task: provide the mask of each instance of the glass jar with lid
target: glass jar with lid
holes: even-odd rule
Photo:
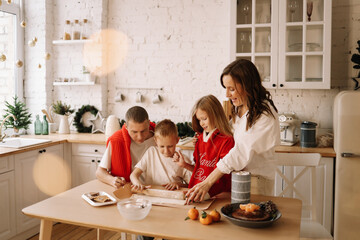
[[[66,40],[71,40],[71,24],[70,20],[66,20],[65,23],[64,30],[64,34],[63,39]]]
[[[88,19],[83,19],[82,28],[81,35],[81,39],[88,39],[88,29],[87,31],[88,25]]]
[[[80,24],[78,19],[77,19],[75,20],[74,21],[74,22],[72,34],[72,39],[75,40],[79,40],[81,35],[81,33]]]

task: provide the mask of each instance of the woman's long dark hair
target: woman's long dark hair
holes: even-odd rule
[[[240,92],[237,86],[235,90],[247,100],[247,106],[249,110],[247,117],[247,121],[246,130],[252,127],[264,112],[270,115],[275,118],[268,103],[270,103],[277,113],[277,109],[273,103],[271,95],[262,85],[260,76],[256,67],[251,61],[244,59],[237,59],[231,63],[224,69],[222,74],[220,78],[221,84],[224,88],[223,79],[223,75],[230,75],[235,82],[235,83],[240,85],[241,89]],[[232,118],[234,122],[236,113],[234,106],[232,106]]]

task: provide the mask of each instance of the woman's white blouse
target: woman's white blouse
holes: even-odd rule
[[[280,129],[278,116],[275,110],[271,108],[275,118],[270,115],[264,113],[256,122],[253,126],[246,131],[247,113],[245,113],[241,118],[237,116],[233,124],[235,145],[224,158],[217,163],[217,168],[223,173],[227,174],[233,171],[238,171],[243,170],[251,172],[254,175],[260,175],[272,179],[274,178],[275,169],[274,158],[275,146],[280,144]]]

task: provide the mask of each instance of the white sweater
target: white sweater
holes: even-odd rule
[[[236,116],[235,123],[233,123],[235,145],[224,158],[217,163],[217,168],[223,173],[227,174],[233,171],[245,170],[250,172],[254,175],[261,175],[270,179],[274,179],[275,171],[274,156],[275,146],[280,144],[280,127],[278,117],[278,115],[275,110],[271,107],[273,113],[275,118],[267,114],[262,114],[253,126],[246,131],[247,113],[245,113],[241,118]]]

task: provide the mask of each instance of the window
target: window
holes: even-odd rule
[[[23,100],[23,76],[24,66],[20,67],[15,66],[18,60],[24,61],[24,29],[20,26],[21,18],[21,14],[19,1],[12,1],[9,5],[6,1],[2,1],[2,5],[0,7],[0,120],[5,112],[4,111],[5,101],[12,103],[14,95],[17,95],[20,100]]]

